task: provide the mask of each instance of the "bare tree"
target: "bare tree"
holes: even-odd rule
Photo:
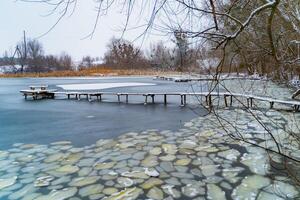
[[[44,52],[42,44],[39,41],[35,40],[28,40],[27,45],[27,49],[28,53],[27,57],[28,69],[26,70],[33,72],[44,72],[45,70],[43,67],[43,60]]]
[[[143,68],[149,66],[141,50],[133,46],[133,44],[125,40],[118,40],[114,38],[113,38],[108,45],[108,49],[104,57],[104,64],[105,64],[112,67],[119,68],[131,69],[138,68]]]
[[[171,69],[175,69],[175,68],[174,49],[166,47],[163,43],[162,41],[159,42],[155,44],[152,44],[150,50],[149,54],[150,54],[148,59],[152,66],[152,67],[161,69],[165,69],[169,70]]]
[[[84,56],[81,61],[79,65],[79,69],[89,68],[93,66],[94,59],[90,56]]]
[[[73,62],[72,57],[68,54],[66,52],[62,52],[58,58],[58,62],[59,64],[57,68],[57,70],[72,70],[74,65]]]

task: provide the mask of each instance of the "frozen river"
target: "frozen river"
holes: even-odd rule
[[[166,107],[162,104],[149,105],[143,106],[143,97],[135,97],[130,99],[131,104],[120,104],[116,103],[117,99],[112,97],[104,97],[104,103],[97,102],[57,100],[25,101],[19,92],[20,89],[25,89],[30,85],[46,84],[50,87],[59,89],[59,90],[76,88],[81,89],[96,89],[105,87],[100,91],[137,92],[156,92],[167,91],[171,92],[178,91],[191,91],[192,89],[189,84],[153,80],[152,78],[144,78],[125,77],[121,78],[34,78],[0,79],[0,149],[10,148],[13,143],[30,143],[47,144],[51,142],[62,140],[69,140],[76,146],[81,146],[88,145],[101,138],[113,138],[127,132],[134,131],[141,131],[147,129],[176,130],[182,126],[183,123],[197,116],[189,107],[179,107],[180,101],[177,96],[170,100],[170,104]],[[202,109],[197,109],[197,112],[203,112]],[[126,87],[121,87],[123,83]],[[108,87],[112,84],[112,88]]]

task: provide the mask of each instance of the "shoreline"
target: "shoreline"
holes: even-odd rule
[[[89,69],[85,69],[78,71],[59,71],[40,73],[29,73],[5,74],[0,74],[0,78],[28,78],[49,77],[85,77],[89,76],[96,77],[105,77],[109,76],[113,77],[124,76],[146,76],[167,75],[179,75],[189,73],[187,72],[180,72],[171,70],[171,71],[158,70],[150,69],[121,69],[101,68],[87,68]]]

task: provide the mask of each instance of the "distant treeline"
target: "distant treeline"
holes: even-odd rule
[[[200,48],[193,48],[189,47],[188,41],[184,34],[178,33],[174,34],[174,43],[173,47],[166,46],[162,41],[151,45],[145,52],[128,41],[112,38],[108,44],[106,53],[101,59],[88,56],[83,57],[79,63],[75,63],[71,56],[64,52],[59,55],[50,55],[45,53],[43,46],[39,41],[31,39],[25,42],[19,42],[15,52],[10,54],[6,52],[2,58],[0,58],[0,66],[18,66],[11,72],[16,73],[20,73],[24,72],[29,73],[37,73],[72,70],[78,70],[93,67],[108,67],[114,69],[156,69],[168,71],[170,70],[177,71],[188,71],[202,68],[202,70],[206,70],[213,66],[212,62],[210,66],[203,66],[208,64],[201,62],[203,56]]]
[[[174,36],[173,45],[166,46],[162,41],[152,44],[149,49],[143,51],[139,48],[135,46],[130,42],[123,39],[112,38],[108,43],[106,52],[102,58],[94,58],[90,56],[84,56],[79,63],[75,63],[70,55],[63,53],[59,55],[53,55],[45,54],[42,44],[36,40],[28,40],[26,43],[22,42],[18,42],[16,51],[10,56],[7,52],[0,60],[0,66],[12,66],[13,70],[8,71],[8,73],[38,73],[62,71],[79,71],[83,69],[99,67],[100,68],[122,69],[136,70],[148,70],[190,72],[194,72],[204,74],[211,74],[217,71],[225,73],[247,73],[249,74],[258,73],[262,75],[270,75],[273,73],[271,65],[266,68],[262,67],[273,63],[265,58],[263,66],[260,62],[254,64],[240,58],[241,52],[234,54],[235,50],[229,51],[228,55],[235,55],[231,57],[227,55],[221,68],[217,68],[222,59],[222,51],[215,50],[213,51],[209,49],[209,46],[203,46],[191,45],[187,36],[180,30],[174,32]],[[293,71],[292,76],[299,73],[299,71]]]

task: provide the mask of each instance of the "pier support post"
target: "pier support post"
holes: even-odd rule
[[[210,109],[212,106],[212,101],[210,93],[209,95],[204,96],[206,97],[206,101],[207,107],[208,105]]]
[[[126,94],[126,103],[128,103],[128,96],[130,95]]]
[[[168,104],[167,103],[167,96],[168,95],[164,94],[164,105]]]
[[[224,97],[225,107],[228,107],[227,99],[227,95],[225,93]]]
[[[230,95],[230,106],[232,106],[233,102],[233,95]]]
[[[153,105],[155,103],[154,99],[155,95],[153,94],[151,94],[152,102]]]
[[[270,104],[270,109],[273,109],[274,105],[274,102],[271,101]]]
[[[145,96],[145,100],[144,105],[146,105],[148,100],[148,95],[146,94],[147,95],[143,95]]]
[[[251,96],[250,101],[250,106],[252,109],[253,105],[253,98]]]
[[[181,99],[181,106],[185,106],[184,105],[183,95],[182,94],[180,95]]]
[[[188,104],[186,103],[187,99],[185,94],[184,97],[184,105]]]
[[[212,96],[210,94],[206,96],[206,103],[209,108],[210,111],[212,107]]]
[[[27,100],[27,94],[24,94],[25,100]]]
[[[102,101],[102,94],[99,94],[99,100]]]
[[[250,108],[250,100],[251,99],[247,98],[247,108]]]
[[[117,94],[118,99],[118,103],[120,103],[121,99],[120,101],[120,94]]]

